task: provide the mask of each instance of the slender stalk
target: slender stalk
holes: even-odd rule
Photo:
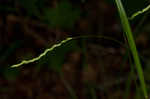
[[[142,90],[146,99],[148,98],[146,87],[145,80],[144,82],[144,77],[142,68],[138,54],[135,43],[132,33],[129,22],[127,18],[127,16],[123,7],[121,0],[115,0],[115,2],[117,6],[121,21],[123,29],[127,38],[130,49],[134,60],[134,62],[136,66],[137,71],[141,85]]]
[[[15,64],[9,67],[14,68],[19,67],[23,65],[32,63],[37,61],[44,57],[46,54],[47,56],[47,53],[52,51],[56,48],[61,46],[66,43],[72,40],[75,40],[83,38],[87,39],[90,38],[94,38],[105,39],[116,42],[118,44],[123,46],[124,47],[125,47],[123,43],[119,41],[114,39],[114,38],[103,36],[99,36],[90,35],[86,36],[80,36],[72,38],[70,38],[70,37],[64,40],[57,44],[54,44],[52,47],[45,49],[45,51],[39,55],[39,56],[28,60],[24,60],[17,64]]]
[[[144,13],[150,9],[150,5],[148,5],[148,6],[141,10],[134,13],[134,15],[133,13],[131,17],[129,17],[129,20],[133,20],[136,16],[140,16],[139,15]]]

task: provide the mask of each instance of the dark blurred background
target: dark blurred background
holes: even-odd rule
[[[0,99],[143,99],[142,91],[141,91],[137,74],[130,54],[126,48],[127,44],[125,36],[123,33],[116,7],[114,0],[0,0]],[[149,35],[150,29],[149,10],[141,15],[130,21],[139,53],[143,68],[148,91],[149,93],[150,71],[150,48],[149,44],[150,34]],[[21,62],[23,60],[28,60],[38,56],[47,48],[49,48],[53,45],[67,38],[68,37],[87,36],[89,35],[96,36],[84,39],[82,38],[70,41],[55,49],[39,60],[39,61],[16,68],[10,68],[11,65]],[[144,8],[149,4],[149,0],[122,0],[124,6],[128,17],[129,17],[135,12]],[[102,38],[97,38],[100,36],[105,36]]]

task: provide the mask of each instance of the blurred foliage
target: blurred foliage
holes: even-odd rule
[[[32,16],[32,15],[37,16],[39,15],[39,10],[37,4],[39,0],[19,0],[19,2],[21,6],[22,7],[26,10],[28,14]]]
[[[0,50],[0,55],[1,53],[0,60],[0,61],[4,61],[5,60],[14,52],[15,52],[16,49],[20,47],[23,41],[18,41],[18,40],[14,42],[13,41],[12,45],[7,48],[7,50]],[[2,47],[1,46],[1,48],[2,48]]]
[[[35,0],[20,0],[19,2],[21,5],[26,11],[29,15],[30,16],[35,16],[45,21],[43,22],[46,23],[51,27],[54,28],[73,28],[74,23],[80,18],[80,9],[77,7],[73,7],[71,3],[67,0],[62,0],[64,1],[57,2],[56,7],[45,7],[44,2],[45,4],[45,1]],[[42,15],[42,18],[41,15],[40,11],[41,9],[43,14],[44,13],[44,15]]]
[[[7,68],[3,70],[3,76],[9,81],[15,81],[18,76],[20,72],[20,69],[18,68]]]
[[[45,8],[44,12],[45,10],[45,14],[44,19],[46,20],[46,24],[47,22],[51,27],[66,28],[73,28],[74,23],[78,20],[76,19],[79,19],[80,15],[80,9],[76,8],[73,8],[71,4],[67,1],[62,1],[57,4],[55,8],[47,8],[49,9]]]
[[[46,3],[49,1],[43,0],[17,0],[19,1],[15,1],[15,7],[8,5],[6,5],[0,4],[0,11],[12,12],[21,13],[17,11],[20,11],[27,14],[26,16],[29,17],[35,17],[41,19],[39,20],[43,20],[43,22],[48,24],[50,27],[55,28],[59,28],[68,29],[73,28],[74,25],[76,21],[80,18],[80,14],[81,12],[79,7],[77,6],[74,7],[69,0],[65,0],[59,1],[56,2],[56,7],[52,7],[51,5],[47,6]],[[52,0],[51,2],[53,2]]]

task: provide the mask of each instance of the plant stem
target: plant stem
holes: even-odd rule
[[[136,66],[137,71],[141,85],[142,90],[146,99],[148,98],[147,92],[146,89],[146,85],[144,79],[143,71],[142,68],[138,54],[134,40],[130,26],[129,22],[127,18],[127,16],[123,7],[121,0],[115,0],[117,6],[121,21],[123,29],[126,35],[130,49],[131,52],[134,60],[134,62]]]

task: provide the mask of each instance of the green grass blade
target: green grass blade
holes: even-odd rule
[[[148,5],[148,6],[141,10],[136,12],[135,13],[130,16],[132,17],[129,17],[129,20],[132,20],[137,16],[144,13],[150,9],[150,5]]]
[[[123,28],[124,31],[126,35],[129,45],[131,51],[134,61],[134,62],[136,66],[137,71],[141,85],[142,90],[146,99],[148,98],[146,87],[146,86],[145,82],[142,68],[138,54],[134,40],[130,26],[129,22],[127,18],[127,16],[123,7],[121,0],[115,0],[118,10],[121,20],[121,21]]]

